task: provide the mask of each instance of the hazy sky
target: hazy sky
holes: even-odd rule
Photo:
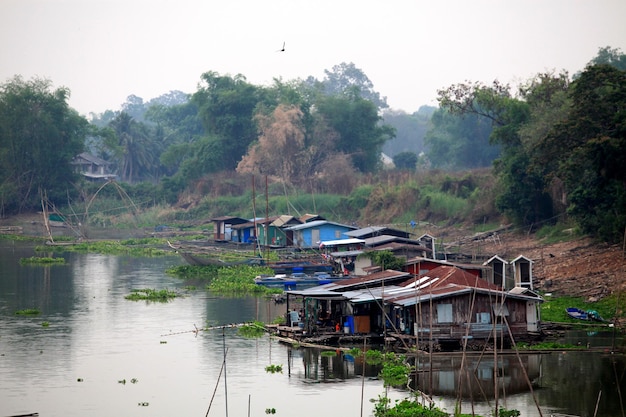
[[[571,74],[580,70],[606,45],[626,51],[626,0],[411,0],[372,1],[367,0],[0,0],[0,83],[18,74],[28,79],[34,76],[49,78],[55,86],[66,86],[72,91],[70,105],[84,115],[109,109],[118,110],[128,95],[134,94],[148,100],[171,90],[196,91],[201,74],[207,71],[233,75],[242,74],[254,85],[270,85],[275,77],[289,80],[311,76],[322,79],[325,71],[342,62],[353,63],[367,75],[382,96],[386,96],[391,107],[412,113],[425,104],[436,105],[436,90],[465,80],[489,82],[496,78],[514,84],[542,71],[567,69]],[[284,41],[286,52],[278,52]]]

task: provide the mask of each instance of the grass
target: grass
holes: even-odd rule
[[[557,224],[544,226],[537,231],[535,235],[537,239],[541,240],[543,244],[551,244],[569,241],[580,237],[581,235],[579,228],[572,224],[568,223],[559,223]]]
[[[283,291],[265,287],[254,282],[254,278],[259,275],[266,274],[273,274],[273,269],[265,267],[255,267],[244,265],[238,265],[230,267],[222,267],[218,269],[217,276],[208,284],[207,288],[213,293],[225,295],[244,295],[248,294],[257,295],[266,295]]]
[[[570,323],[581,323],[581,321],[569,317],[566,312],[566,308],[571,307],[576,307],[585,310],[595,310],[606,320],[611,321],[615,318],[626,319],[626,296],[620,297],[614,294],[596,302],[587,302],[584,298],[567,296],[561,297],[552,297],[544,294],[545,302],[541,304],[541,319],[545,322]]]
[[[258,338],[264,335],[267,332],[263,323],[258,321],[253,321],[242,326],[238,328],[238,333],[245,338],[253,339]]]
[[[65,258],[42,257],[38,257],[34,256],[27,258],[21,258],[19,262],[22,265],[54,265],[65,264]]]
[[[143,300],[150,301],[163,302],[167,302],[170,300],[179,296],[176,292],[170,290],[164,289],[160,290],[152,289],[133,289],[130,295],[125,296],[125,299],[135,301]]]
[[[575,349],[586,349],[586,346],[582,346],[570,344],[566,344],[554,342],[547,341],[534,344],[531,344],[524,342],[517,343],[516,345],[519,350],[561,350],[568,349],[566,350]]]
[[[64,252],[71,251],[75,252],[96,253],[118,255],[144,256],[148,257],[170,255],[173,253],[168,249],[160,249],[154,246],[159,246],[166,247],[167,243],[166,239],[156,238],[143,238],[141,239],[128,239],[120,241],[107,240],[88,242],[80,242],[73,245],[65,246],[36,246],[34,250],[42,252],[48,252],[52,251],[59,252]]]
[[[24,309],[16,311],[15,314],[18,315],[37,315],[41,314],[41,311],[39,309],[33,308],[27,308],[29,309]]]

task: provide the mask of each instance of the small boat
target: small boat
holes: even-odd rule
[[[331,276],[327,274],[321,274],[309,275],[301,272],[297,272],[290,275],[284,274],[277,274],[273,276],[261,275],[255,278],[255,284],[271,287],[282,287],[286,289],[292,289],[296,287],[324,285],[338,280],[345,279],[344,277]]]
[[[601,322],[606,322],[606,320],[600,316],[598,312],[594,310],[587,310],[587,311],[574,307],[570,307],[565,310],[569,316],[575,319],[588,321],[591,320]]]
[[[568,307],[566,310],[567,314],[572,318],[580,320],[589,320],[589,317],[586,311],[583,310],[575,307]]]

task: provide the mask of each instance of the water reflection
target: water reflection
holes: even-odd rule
[[[485,355],[471,354],[464,356],[460,354],[437,354],[432,356],[422,355],[418,358],[417,371],[412,381],[412,386],[432,396],[454,396],[466,399],[475,399],[479,401],[485,401],[496,397],[496,387],[498,397],[530,391],[532,386],[536,386],[541,374],[541,354],[501,354],[494,357],[493,352],[489,352]]]
[[[315,349],[292,349],[271,338],[245,339],[233,328],[194,332],[195,326],[221,325],[252,320],[271,321],[285,312],[285,306],[254,297],[236,298],[218,297],[202,290],[187,292],[184,288],[187,283],[166,275],[165,268],[181,263],[177,257],[145,258],[69,253],[64,255],[68,264],[45,267],[21,266],[18,259],[35,255],[32,246],[0,240],[0,416],[39,412],[42,416],[181,415],[205,415],[214,390],[216,394],[210,415],[224,415],[227,405],[231,415],[248,415],[248,403],[254,416],[264,415],[267,407],[274,407],[279,414],[317,417],[321,414],[336,415],[359,415],[363,400],[365,415],[371,415],[372,407],[368,400],[383,393],[382,383],[375,378],[380,369],[344,353],[328,356]],[[452,411],[458,392],[477,401],[479,407],[483,398],[492,398],[495,392],[494,375],[498,376],[498,394],[525,416],[538,416],[533,394],[544,409],[592,417],[598,393],[602,392],[597,416],[619,417],[622,409],[617,389],[626,392],[624,356],[597,353],[563,352],[544,355],[523,355],[521,365],[516,357],[484,357],[478,362],[470,360],[464,368],[472,371],[461,375],[459,356],[436,355],[430,363],[422,359],[416,381],[425,392],[431,391],[441,407]],[[135,288],[174,289],[187,295],[167,303],[130,302],[123,297]],[[42,311],[39,316],[17,316],[14,311],[36,307]],[[265,371],[265,366],[282,364],[283,374],[272,374]],[[527,387],[524,372],[534,384],[532,394]],[[390,395],[400,397],[406,392],[393,389]],[[226,348],[226,372],[220,377]],[[117,382],[133,378],[139,381],[135,384]],[[483,415],[489,415],[489,404],[485,402]],[[148,403],[147,409],[138,403]]]

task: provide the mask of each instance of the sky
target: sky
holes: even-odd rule
[[[82,115],[119,109],[129,95],[137,95],[146,101],[173,90],[196,92],[203,73],[211,71],[224,75],[243,75],[251,84],[269,86],[275,78],[287,81],[312,76],[321,80],[325,71],[341,63],[352,63],[366,75],[392,108],[412,113],[424,105],[437,105],[437,90],[466,81],[490,83],[495,79],[515,86],[541,72],[567,70],[571,74],[581,71],[601,47],[610,46],[626,53],[626,0],[355,0],[0,0],[0,84],[15,76],[48,78],[55,87],[68,87],[72,93],[68,103]]]

